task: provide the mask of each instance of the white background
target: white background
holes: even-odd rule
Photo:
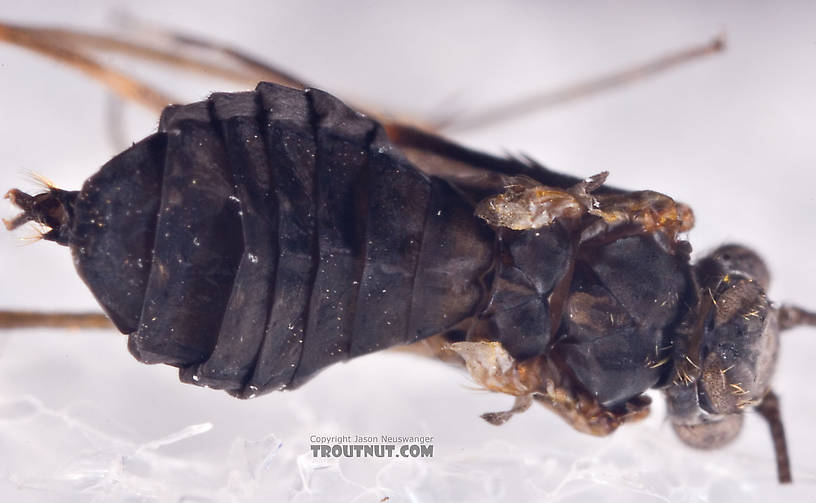
[[[775,388],[781,396],[796,484],[778,487],[767,426],[752,413],[738,442],[720,451],[701,453],[680,445],[664,420],[660,395],[651,418],[603,440],[582,436],[539,406],[498,429],[484,423],[477,414],[510,406],[510,398],[474,391],[468,377],[436,363],[393,354],[373,355],[326,371],[302,389],[243,402],[219,393],[177,383],[173,368],[141,366],[127,354],[124,337],[108,333],[8,332],[0,335],[0,499],[7,501],[344,501],[493,501],[519,499],[546,501],[727,501],[806,500],[816,488],[813,365],[816,334],[803,329],[785,335]],[[726,33],[728,52],[631,86],[454,138],[493,153],[523,152],[556,169],[586,176],[607,169],[615,186],[660,190],[693,206],[698,224],[688,237],[699,252],[733,239],[749,244],[766,257],[773,274],[772,299],[816,307],[813,172],[816,155],[816,9],[808,2],[683,2],[460,2],[325,2],[252,1],[229,6],[215,2],[101,2],[1,2],[0,15],[5,20],[113,31],[121,14],[236,46],[290,69],[327,91],[419,117],[474,109],[541,89],[553,89]],[[0,188],[33,188],[26,171],[40,172],[65,188],[75,188],[122,147],[112,140],[111,99],[97,83],[29,52],[0,45]],[[1,307],[64,310],[94,309],[95,303],[73,270],[68,251],[50,243],[20,244],[26,230],[0,234]],[[351,461],[316,467],[306,454],[309,434],[427,434],[435,436],[434,460]],[[214,80],[174,77],[167,71],[124,64],[183,100],[192,102],[227,86]],[[156,116],[129,105],[125,109],[126,141],[136,141],[156,128]],[[213,425],[209,431],[165,445],[149,444],[200,423]],[[9,205],[2,205],[2,216],[14,215]]]

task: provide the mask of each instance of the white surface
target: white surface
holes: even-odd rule
[[[682,447],[664,421],[660,395],[651,418],[603,440],[579,435],[539,406],[498,429],[482,422],[477,414],[510,406],[510,398],[472,391],[467,377],[437,364],[398,355],[375,355],[327,370],[303,389],[242,403],[223,394],[177,383],[173,368],[144,366],[130,358],[121,335],[55,332],[9,332],[0,336],[0,495],[3,501],[340,501],[497,501],[501,500],[566,501],[725,501],[808,500],[816,489],[815,435],[816,393],[812,388],[815,333],[802,330],[786,335],[775,386],[782,400],[795,478],[793,487],[778,487],[767,427],[752,414],[739,441],[725,449],[705,454]],[[771,296],[816,308],[813,171],[816,158],[816,36],[811,28],[816,9],[808,3],[722,2],[712,9],[707,2],[595,5],[560,2],[540,6],[533,2],[405,3],[398,7],[378,2],[309,3],[252,1],[226,7],[213,2],[140,1],[138,11],[127,2],[1,2],[6,20],[112,30],[120,12],[244,48],[293,70],[331,92],[421,116],[444,110],[467,110],[534,90],[554,88],[726,32],[728,52],[632,86],[456,139],[488,151],[523,151],[555,169],[585,175],[609,169],[613,185],[661,190],[693,206],[698,220],[689,238],[697,251],[734,239],[754,246],[767,258],[774,278]],[[63,187],[74,188],[120,149],[109,141],[108,98],[96,83],[30,53],[0,45],[0,188],[32,188],[25,171],[45,174]],[[74,273],[67,250],[48,243],[20,246],[17,234],[0,233],[1,307],[62,309],[92,309],[95,303]],[[432,461],[343,461],[339,467],[311,468],[306,446],[310,433],[434,434],[437,454]],[[148,76],[187,102],[225,86],[203,79],[176,80],[152,69]],[[155,129],[156,117],[129,106],[126,121],[132,141]],[[199,434],[176,442],[152,443],[201,423]]]

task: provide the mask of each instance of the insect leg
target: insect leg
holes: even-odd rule
[[[623,423],[637,421],[648,416],[651,400],[646,395],[639,395],[613,410],[604,407],[597,399],[575,383],[562,364],[550,358],[540,358],[539,371],[541,383],[533,398],[563,418],[576,430],[596,436],[605,436],[611,434]]]
[[[556,91],[537,95],[489,109],[474,117],[462,120],[425,121],[423,129],[431,131],[478,129],[527,113],[535,109],[547,107],[578,99],[619,87],[664,71],[692,60],[722,51],[725,47],[725,40],[722,35],[706,44],[686,48],[650,61]],[[131,22],[139,29],[164,38],[170,41],[213,51],[236,61],[257,75],[258,80],[263,80],[301,89],[311,87],[306,81],[233,48],[194,37],[177,33],[157,26]],[[403,125],[393,124],[398,127]]]
[[[294,75],[287,71],[252,56],[241,50],[229,46],[190,35],[179,33],[155,24],[131,20],[127,20],[127,24],[134,27],[137,32],[143,32],[151,37],[164,39],[169,45],[181,45],[196,49],[208,51],[215,56],[221,56],[237,64],[243,71],[243,80],[251,82],[253,86],[259,82],[270,82],[301,90],[313,87],[311,83]],[[185,58],[180,63],[184,66],[207,73],[211,73],[215,70],[230,72],[230,68],[207,61]],[[378,108],[365,104],[360,100],[355,98],[351,100],[352,108],[376,119],[381,122],[387,122],[384,117],[388,114],[375,112]],[[169,56],[174,59],[179,59],[174,52],[169,52],[160,51],[162,58]],[[131,44],[133,50],[152,49],[141,46]],[[92,36],[104,42],[108,37]],[[189,62],[201,67],[189,66]],[[178,64],[173,61],[167,61],[169,63]],[[86,34],[78,34],[82,36],[89,36]]]
[[[605,92],[660,73],[694,60],[720,52],[725,49],[725,40],[723,36],[719,36],[707,43],[682,49],[675,52],[661,56],[655,59],[604,75],[600,77],[577,83],[559,90],[537,94],[489,108],[469,117],[454,118],[438,121],[433,125],[437,129],[447,131],[473,130],[491,126],[539,110]]]
[[[219,46],[188,37],[172,36],[172,40],[190,45],[197,46],[226,55],[240,63],[238,68],[186,55],[177,51],[155,47],[121,38],[66,29],[19,26],[0,22],[0,40],[27,48],[78,69],[111,88],[118,95],[158,111],[175,100],[153,89],[148,85],[128,75],[103,65],[88,55],[93,50],[117,52],[145,60],[171,65],[178,68],[202,73],[252,85],[261,80],[269,81],[301,89],[308,87],[303,81],[283,71],[254,59],[228,47]]]
[[[78,48],[63,44],[58,36],[48,30],[16,26],[0,22],[0,40],[24,47],[56,60],[74,67],[93,78],[103,83],[124,98],[135,101],[155,110],[159,111],[174,100],[144,83],[132,77],[101,64],[89,56],[85,52]]]
[[[136,102],[159,112],[167,105],[177,101],[133,77],[103,65],[88,55],[93,51],[112,51],[148,61],[154,61],[178,68],[224,78],[254,87],[260,81],[272,82],[301,90],[309,87],[308,83],[279,68],[263,62],[236,49],[159,29],[142,30],[158,34],[171,42],[209,51],[215,55],[225,56],[238,64],[233,66],[213,61],[207,58],[191,56],[169,48],[161,48],[123,38],[60,28],[44,28],[21,26],[0,22],[0,40],[24,47],[76,68],[104,84],[124,99]],[[355,108],[374,118],[381,118],[382,114],[374,113],[375,107],[361,107],[355,99]]]
[[[197,44],[208,50],[224,53],[234,53],[233,59],[237,59],[240,64],[238,68],[220,63],[187,55],[182,52],[124,38],[60,28],[45,28],[21,26],[0,23],[0,39],[49,55],[35,45],[47,44],[63,47],[67,46],[78,52],[97,50],[117,52],[128,56],[169,65],[177,68],[206,74],[254,86],[261,79],[300,89],[307,87],[304,82],[283,71],[250,58],[230,48],[214,46],[185,37],[178,36],[172,37],[171,42],[193,45]]]
[[[773,391],[769,391],[762,401],[756,408],[762,417],[767,421],[770,428],[777,464],[778,479],[780,483],[791,483],[792,479],[790,463],[784,429],[781,418],[779,401],[777,396]]]
[[[417,356],[436,359],[453,365],[460,366],[464,363],[450,347],[451,341],[447,339],[444,335],[439,334],[418,341],[410,344],[395,346],[387,350],[396,353],[411,354]]]
[[[506,411],[485,413],[481,415],[483,419],[492,424],[498,426],[503,424],[509,420],[513,415],[524,412],[528,409],[532,403],[532,395],[524,395],[516,397],[512,408]]]
[[[179,44],[198,49],[203,49],[224,57],[237,63],[246,71],[253,85],[260,81],[274,83],[302,90],[313,87],[311,83],[289,72],[250,55],[241,50],[229,46],[190,35],[179,33],[154,24],[128,20],[129,24],[134,25],[137,31],[142,31],[154,37],[159,37],[166,40],[172,44]],[[390,122],[385,118],[389,115],[379,108],[354,97],[353,99],[345,100],[351,104],[352,108],[365,114],[384,124]],[[428,121],[412,120],[402,117],[400,122],[415,123],[430,131],[434,130]]]
[[[251,81],[253,85],[260,81],[271,82],[303,90],[312,86],[304,80],[288,72],[249,55],[238,49],[197,37],[176,32],[158,25],[129,18],[125,20],[126,28],[148,35],[152,38],[160,38],[171,44],[179,44],[205,50],[225,57],[239,64],[243,69],[243,78]],[[229,71],[227,68],[198,60],[194,62],[202,65],[199,70],[209,72],[213,69]],[[163,53],[162,56],[174,56],[174,53]],[[108,37],[93,36],[103,40]],[[87,36],[87,34],[78,34],[82,36]],[[142,46],[135,49],[146,48]]]
[[[29,311],[0,311],[0,328],[6,329],[13,328],[38,328],[42,327],[55,328],[70,328],[74,329],[87,328],[100,328],[104,329],[113,328],[112,324],[106,316],[100,313],[48,313]]]
[[[514,407],[508,411],[483,415],[486,420],[494,424],[501,424],[514,414],[525,410],[528,406],[524,397],[531,397],[559,415],[578,431],[598,436],[609,435],[623,423],[638,420],[648,416],[650,400],[647,396],[638,396],[614,410],[607,409],[595,398],[575,383],[562,363],[547,356],[536,357],[520,361],[514,358],[497,342],[456,342],[449,347],[462,357],[472,378],[488,390],[506,393],[517,397]]]
[[[816,313],[808,311],[795,306],[783,305],[778,309],[778,321],[780,330],[786,330],[804,325],[816,326]]]
[[[484,196],[491,195],[503,189],[503,180],[499,179],[494,181],[486,179],[486,174],[514,176],[522,175],[527,176],[545,185],[566,188],[580,182],[579,178],[554,172],[531,160],[495,157],[471,150],[448,140],[432,132],[432,130],[415,126],[402,122],[386,122],[384,127],[389,138],[393,143],[400,147],[409,159],[427,173],[450,181],[458,186],[472,185],[475,180],[484,185]],[[600,188],[598,192],[620,192],[605,186]]]

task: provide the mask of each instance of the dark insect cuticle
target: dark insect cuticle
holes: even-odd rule
[[[481,387],[516,397],[511,410],[483,414],[488,423],[502,424],[537,400],[582,432],[602,436],[648,415],[650,399],[643,393],[655,387],[664,393],[671,425],[681,440],[697,448],[719,448],[738,436],[745,411],[753,406],[769,422],[781,482],[790,482],[791,474],[777,397],[771,389],[781,330],[814,322],[814,315],[797,307],[772,305],[765,294],[771,276],[761,258],[745,246],[728,244],[692,262],[690,245],[684,238],[695,222],[691,208],[655,191],[626,191],[606,185],[606,171],[585,179],[553,172],[533,161],[489,156],[404,124],[376,122],[323,91],[261,82],[253,92],[212,94],[206,101],[164,109],[158,131],[111,159],[76,192],[54,188],[33,196],[12,188],[7,196],[23,213],[5,224],[10,230],[32,221],[50,228],[42,237],[70,248],[80,275],[116,327],[128,336],[128,349],[140,362],[175,365],[183,382],[223,390],[241,399],[298,387],[329,365],[395,346],[410,345],[415,351],[461,364]]]

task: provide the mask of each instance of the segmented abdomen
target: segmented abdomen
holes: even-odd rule
[[[398,344],[410,343],[440,332],[473,315],[485,295],[478,278],[491,264],[495,237],[485,224],[472,216],[472,207],[446,182],[423,174],[393,148],[381,127],[320,90],[300,91],[262,82],[253,92],[212,95],[207,101],[165,109],[158,132],[116,157],[85,183],[76,205],[73,251],[79,272],[120,330],[130,334],[129,347],[136,358],[147,363],[166,363],[180,367],[181,380],[223,389],[242,397],[300,384],[331,363]]]

